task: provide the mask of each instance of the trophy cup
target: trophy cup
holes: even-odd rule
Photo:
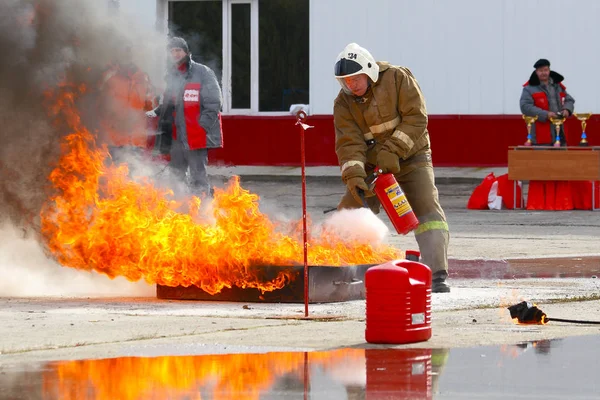
[[[592,113],[576,113],[572,114],[580,121],[581,121],[582,129],[581,139],[579,145],[582,146],[588,146],[587,136],[585,131],[587,123],[586,121],[591,117]]]
[[[560,133],[561,127],[564,121],[564,117],[562,116],[563,115],[557,114],[561,116],[553,117],[551,117],[550,120],[551,122],[555,127],[556,132],[555,141],[553,145],[555,147],[559,147],[561,146],[560,137]]]
[[[538,119],[538,116],[530,116],[522,115],[523,118],[527,125],[527,140],[525,144],[525,146],[530,146],[532,145],[531,134],[531,127],[534,122]]]

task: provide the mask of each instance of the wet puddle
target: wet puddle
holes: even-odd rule
[[[466,398],[597,399],[600,388],[598,376],[598,358],[595,349],[600,348],[600,336],[585,336],[558,340],[547,340],[502,346],[450,349],[341,349],[324,352],[295,352],[118,358],[51,362],[33,365],[2,365],[0,357],[0,399],[122,400],[153,399],[359,399],[462,399]]]
[[[471,260],[449,259],[449,273],[451,278],[482,279],[512,279],[535,278],[591,278],[600,276],[600,257],[595,256],[579,257],[538,258],[522,259],[492,260],[479,259]]]

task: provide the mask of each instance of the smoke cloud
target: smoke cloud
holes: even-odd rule
[[[335,235],[350,243],[354,242],[365,243],[369,243],[373,245],[378,245],[383,244],[389,233],[389,229],[382,220],[377,217],[369,208],[360,208],[358,209],[346,209],[335,212],[323,222],[322,229],[337,234]]]
[[[50,296],[73,297],[81,296],[94,297],[120,296],[131,297],[146,297],[155,295],[155,288],[142,281],[134,283],[127,281],[124,277],[119,277],[112,280],[106,276],[93,272],[87,272],[63,267],[47,258],[37,241],[23,235],[23,231],[17,229],[13,226],[2,226],[0,230],[0,284],[0,297],[37,297]]]
[[[2,89],[0,95],[0,222],[9,220],[18,225],[30,228],[49,193],[47,178],[59,158],[61,138],[68,133],[51,122],[44,101],[44,93],[66,78],[77,85],[82,84],[89,88],[89,95],[81,99],[79,105],[83,118],[93,119],[95,110],[94,91],[107,65],[121,55],[124,47],[131,46],[133,62],[149,74],[153,83],[161,87],[165,50],[165,37],[149,27],[137,26],[135,17],[116,13],[109,6],[109,2],[101,0],[3,0],[0,5],[0,41]]]
[[[66,79],[77,86],[85,85],[88,89],[78,103],[84,123],[93,120],[95,112],[95,89],[108,64],[121,56],[124,48],[130,47],[132,61],[147,73],[155,86],[162,87],[166,38],[149,26],[137,25],[135,17],[116,12],[106,0],[1,0],[0,5],[0,108],[0,271],[3,277],[0,287],[0,295],[16,295],[14,287],[23,282],[35,290],[30,295],[75,293],[75,289],[87,292],[99,282],[109,283],[113,288],[125,288],[124,293],[135,287],[128,282],[115,283],[106,278],[59,267],[47,258],[37,240],[40,210],[52,192],[47,178],[59,159],[61,139],[70,132],[59,126],[49,117],[44,95]],[[160,173],[161,167],[137,164],[135,174],[142,176],[154,176]]]

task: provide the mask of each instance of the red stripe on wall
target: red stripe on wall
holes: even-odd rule
[[[432,154],[434,165],[448,167],[457,166],[507,166],[507,147],[523,144],[526,140],[526,126],[520,115],[430,115],[428,127],[432,146]],[[222,116],[225,148],[210,151],[210,162],[214,165],[287,166],[300,166],[300,133],[294,116],[265,117],[261,116]],[[308,116],[306,123],[315,127],[307,130],[305,135],[306,155],[307,166],[327,166],[338,165],[335,153],[335,138],[332,115],[327,115]],[[567,140],[569,145],[578,146],[581,134],[581,123],[571,116],[566,123]],[[592,116],[588,122],[586,131],[590,145],[600,146],[600,116]]]

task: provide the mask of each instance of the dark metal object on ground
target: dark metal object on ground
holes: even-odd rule
[[[523,302],[507,307],[510,312],[511,318],[515,319],[516,318],[520,324],[545,324],[550,321],[561,322],[585,324],[600,324],[600,321],[574,320],[570,319],[550,318],[541,310],[536,305],[529,302],[523,301]]]
[[[523,301],[523,302],[507,307],[510,312],[511,318],[517,319],[519,323],[524,324],[545,324],[547,321],[547,315],[543,312],[536,306],[534,304]]]
[[[264,271],[263,277],[276,276],[283,268],[292,272],[296,278],[291,282],[281,289],[262,294],[258,289],[233,287],[230,289],[226,288],[216,295],[212,295],[195,286],[185,287],[180,286],[176,287],[157,285],[157,297],[161,299],[218,301],[249,302],[282,303],[304,303],[304,269],[302,265],[286,267],[278,266],[269,266],[260,268]],[[375,264],[359,265],[335,267],[329,266],[308,266],[308,303],[326,303],[365,299],[364,275],[368,268]]]

